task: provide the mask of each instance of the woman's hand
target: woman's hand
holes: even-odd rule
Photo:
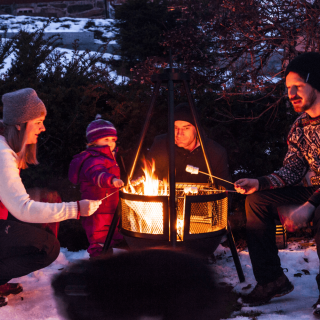
[[[99,207],[102,202],[101,200],[81,200],[80,202],[79,200],[80,210],[80,215],[86,217],[87,217],[93,214]]]
[[[244,178],[246,179],[240,179],[234,183],[235,190],[239,193],[244,194],[251,194],[259,190],[259,181],[256,179],[250,179]]]
[[[123,186],[124,184],[124,183],[121,179],[113,178],[112,182],[114,187],[119,188]]]

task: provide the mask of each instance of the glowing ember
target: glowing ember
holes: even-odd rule
[[[182,219],[177,218],[177,233],[178,237],[182,238],[181,239],[183,238],[184,224],[184,220]]]
[[[133,211],[130,216],[131,224],[132,231],[143,233],[152,234],[163,234],[163,206],[162,202],[147,202],[137,201],[125,200],[125,202]]]

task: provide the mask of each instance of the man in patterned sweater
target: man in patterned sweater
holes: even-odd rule
[[[249,195],[246,200],[247,230],[247,241],[254,274],[257,284],[251,293],[241,299],[250,306],[254,306],[266,303],[272,299],[286,294],[292,291],[294,287],[282,271],[275,240],[275,219],[283,218],[278,212],[279,207],[296,204],[301,206],[295,212],[295,223],[301,225],[308,223],[303,217],[309,216],[313,223],[318,254],[320,258],[320,194],[319,190],[320,158],[320,53],[309,52],[300,55],[291,61],[287,67],[285,74],[289,100],[292,104],[295,111],[301,113],[292,126],[288,136],[288,150],[281,169],[269,175],[253,179],[241,179],[235,182],[235,189],[240,193]],[[300,184],[306,173],[311,170],[315,176],[311,178],[312,185],[307,187]],[[320,315],[320,296],[318,302],[314,305],[316,315]],[[320,291],[320,275],[317,275],[316,279]]]

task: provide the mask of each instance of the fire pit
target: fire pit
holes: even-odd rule
[[[208,255],[214,252],[221,240],[227,231],[227,223],[228,201],[227,195],[223,190],[219,191],[213,191],[209,184],[196,184],[177,183],[175,192],[176,196],[176,227],[177,231],[176,236],[176,247],[197,254]],[[120,192],[121,212],[121,232],[124,236],[130,248],[171,247],[169,227],[170,223],[168,206],[169,202],[168,194],[163,195],[163,189],[159,189],[158,195],[150,195],[134,194],[126,192]],[[191,188],[199,190],[196,194],[189,191]]]

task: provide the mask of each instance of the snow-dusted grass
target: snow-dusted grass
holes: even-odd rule
[[[284,272],[295,287],[294,291],[289,294],[282,297],[272,299],[268,304],[256,307],[242,307],[241,311],[233,313],[233,318],[238,319],[252,319],[252,315],[260,314],[256,319],[263,320],[283,320],[314,319],[312,312],[312,305],[317,301],[319,294],[315,278],[319,271],[319,261],[314,243],[309,244],[302,242],[291,242],[286,250],[279,250],[279,254]],[[221,253],[223,258],[217,261],[217,265],[212,268],[218,273],[221,280],[233,285],[235,291],[243,294],[247,294],[252,290],[256,283],[253,276],[252,267],[248,251],[246,250],[240,253],[240,259],[246,280],[244,283],[240,283],[236,273],[230,251],[225,249],[220,245],[215,254]],[[251,288],[246,289],[250,283]]]

